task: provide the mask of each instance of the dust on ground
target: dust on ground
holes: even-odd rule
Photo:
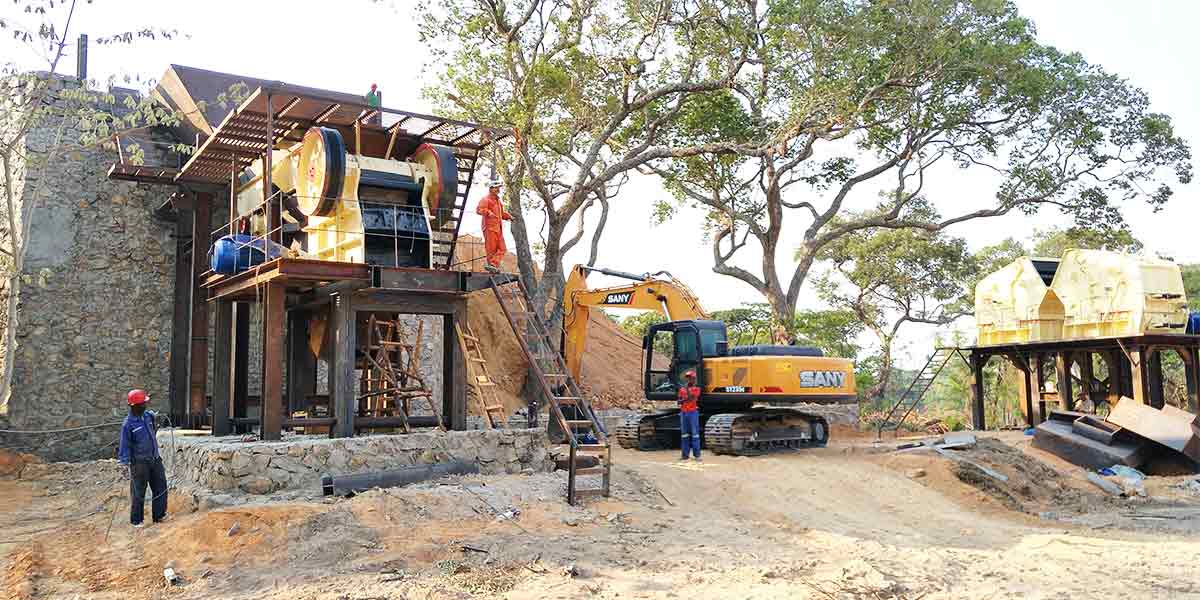
[[[834,440],[830,447],[753,457],[706,456],[703,463],[678,461],[675,452],[614,451],[613,497],[574,508],[563,503],[564,474],[469,476],[333,499],[311,493],[273,498],[227,498],[225,507],[186,490],[172,491],[172,519],[134,531],[127,522],[124,484],[111,460],[75,465],[26,465],[20,479],[0,480],[1,598],[243,598],[345,600],[376,598],[929,598],[1200,597],[1200,584],[1192,577],[1191,558],[1200,548],[1200,503],[1179,478],[1151,478],[1149,499],[1110,498],[1083,480],[1081,470],[1040,455],[1024,437],[988,435],[959,456],[1008,476],[1007,483],[980,476],[977,468],[927,452],[894,453],[895,442],[875,444],[865,438]],[[184,578],[181,586],[165,587],[161,571],[168,564]]]

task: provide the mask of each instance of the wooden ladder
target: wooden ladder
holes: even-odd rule
[[[504,407],[496,389],[496,384],[490,376],[479,338],[475,336],[468,323],[455,323],[459,343],[466,361],[468,376],[468,382],[473,390],[487,429],[506,429],[507,420]]]
[[[611,461],[611,446],[605,430],[569,373],[562,357],[555,349],[545,323],[534,307],[522,282],[507,275],[491,275],[491,286],[537,380],[537,384],[550,405],[551,418],[556,420],[566,434],[569,446],[567,501],[574,506],[581,498],[610,495]],[[577,477],[599,475],[601,479],[599,487],[579,489]],[[589,467],[579,467],[577,459],[581,455],[595,456],[599,464]],[[573,417],[568,418],[565,409],[569,409]]]
[[[423,335],[423,323],[418,321],[415,345],[405,341],[399,320],[378,319],[372,314],[368,320],[367,332],[368,336],[358,399],[358,412],[366,416],[400,416],[401,428],[404,432],[412,431],[407,418],[411,415],[411,401],[417,398],[424,398],[437,420],[439,429],[445,430],[442,418],[430,390],[421,377],[419,367],[419,351]]]
[[[454,154],[458,169],[455,200],[448,217],[440,220],[439,226],[431,231],[430,235],[432,259],[431,267],[435,269],[449,269],[453,266],[455,249],[472,182],[474,172],[479,158],[478,151],[464,148],[455,148]]]

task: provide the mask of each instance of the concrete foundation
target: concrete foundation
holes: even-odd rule
[[[548,453],[545,429],[433,432],[365,436],[350,438],[329,438],[325,436],[290,436],[279,442],[241,442],[239,438],[176,434],[173,441],[170,431],[159,432],[159,442],[169,475],[173,475],[177,484],[202,487],[217,492],[239,491],[252,494],[266,494],[281,490],[306,488],[319,489],[322,474],[345,475],[455,460],[478,462],[482,474],[518,473],[527,469],[544,472],[553,471],[554,464]]]

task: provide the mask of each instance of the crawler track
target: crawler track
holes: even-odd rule
[[[823,417],[789,409],[762,409],[741,413],[728,413],[715,415],[708,419],[705,427],[704,438],[706,448],[717,454],[749,456],[760,455],[774,449],[784,449],[823,446],[828,442],[828,423]]]

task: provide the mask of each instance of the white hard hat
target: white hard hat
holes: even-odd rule
[[[489,181],[487,185],[488,188],[501,187],[503,184],[502,180],[498,179],[499,178],[494,178]]]

